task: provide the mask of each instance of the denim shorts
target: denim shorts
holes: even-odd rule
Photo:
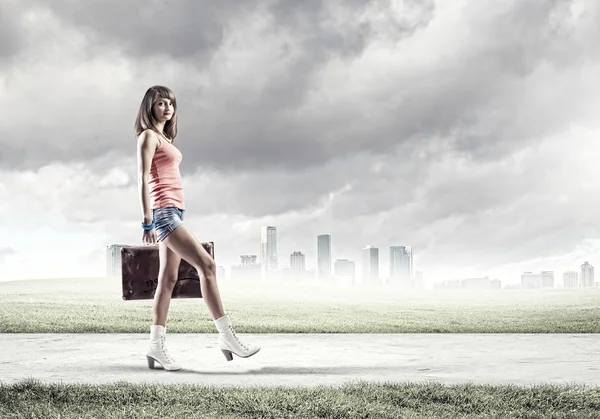
[[[174,206],[162,207],[164,208],[153,209],[153,218],[157,235],[157,242],[162,242],[167,235],[183,224],[184,213],[185,211]]]

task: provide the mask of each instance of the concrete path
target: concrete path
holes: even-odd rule
[[[186,383],[227,386],[279,385],[292,386],[338,385],[360,379],[375,382],[437,382],[448,384],[472,382],[477,383],[527,385],[541,383],[600,385],[600,334],[378,334],[241,334],[246,341],[262,345],[261,352],[248,359],[235,358],[227,363],[216,343],[216,334],[167,334],[168,349],[184,369],[176,372],[148,369],[144,355],[148,339],[146,334],[0,334],[0,382],[9,384],[31,377],[47,382],[81,382],[97,384],[124,381],[138,383]]]

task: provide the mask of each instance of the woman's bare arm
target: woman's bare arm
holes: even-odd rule
[[[150,174],[151,163],[158,144],[158,141],[155,134],[150,130],[146,130],[138,137],[137,146],[138,185],[144,225],[145,224],[152,224],[152,211],[150,207],[149,187],[148,183]]]

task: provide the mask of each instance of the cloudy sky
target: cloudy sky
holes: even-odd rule
[[[333,258],[354,259],[360,272],[360,251],[367,243],[380,247],[381,277],[387,276],[389,245],[413,245],[416,266],[428,281],[486,275],[513,284],[524,270],[555,270],[557,283],[565,270],[578,270],[583,261],[600,264],[600,166],[600,117],[600,2],[595,0],[315,1],[150,1],[0,0],[0,143],[0,276],[4,279],[105,275],[105,245],[113,243],[140,244],[142,215],[137,188],[136,143],[132,128],[143,94],[151,85],[167,85],[177,94],[179,134],[175,143],[184,155],[181,165],[187,210],[185,222],[199,239],[216,242],[218,264],[228,269],[244,254],[259,254],[260,226],[277,225],[280,265],[288,265],[293,250],[305,252],[308,268],[316,268],[316,235],[332,233]]]

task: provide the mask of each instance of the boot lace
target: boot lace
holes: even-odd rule
[[[232,326],[229,326],[229,329],[232,335],[240,345],[241,346],[246,350],[249,350],[249,347],[243,342],[242,342],[236,334]]]
[[[165,339],[165,335],[160,337],[161,341],[161,350],[166,360],[170,363],[175,363],[175,361],[169,354],[167,350]]]

